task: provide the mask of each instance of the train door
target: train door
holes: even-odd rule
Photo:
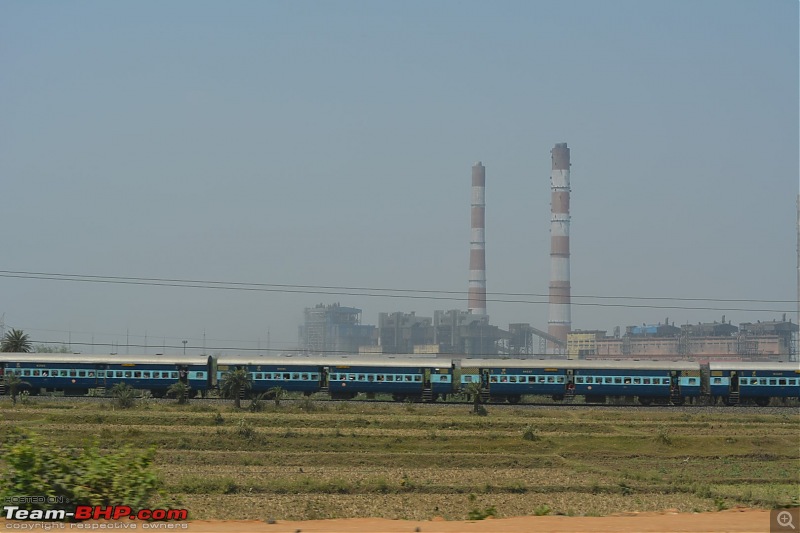
[[[179,380],[180,382],[188,385],[188,366],[184,365],[179,365],[178,370]]]
[[[738,375],[736,371],[732,371],[731,373],[730,380],[730,392],[739,392],[739,379]]]
[[[679,376],[677,371],[670,371],[670,390],[672,395],[680,395],[680,381]]]
[[[485,390],[489,390],[489,370],[487,369],[482,369],[481,372],[481,388]]]
[[[319,385],[320,389],[328,389],[329,385],[329,376],[327,367],[322,367],[320,373],[320,381]]]
[[[566,372],[566,391],[570,391],[574,390],[575,386],[574,381],[574,370],[572,369],[567,369]]]
[[[431,387],[431,372],[430,368],[425,368],[423,372],[423,389],[430,389]]]

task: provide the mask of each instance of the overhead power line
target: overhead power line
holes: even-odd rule
[[[263,292],[327,295],[456,301],[463,302],[468,300],[465,291],[385,288],[319,285],[299,285],[186,279],[176,278],[156,278],[86,275],[25,271],[0,270],[0,278],[40,279],[44,280],[127,285]],[[738,299],[624,296],[573,295],[571,305],[579,306],[690,310],[792,313],[786,309],[760,309],[748,307],[690,306],[682,305],[590,302],[575,301],[579,299],[646,301],[770,304],[797,304],[795,300]],[[489,297],[487,301],[498,303],[537,304],[547,304],[548,295],[532,293],[492,292],[492,296],[509,297],[516,299]],[[541,300],[519,299],[519,298],[544,298]]]

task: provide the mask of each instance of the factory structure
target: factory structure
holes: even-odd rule
[[[566,143],[557,143],[551,151],[551,177],[550,267],[548,325],[546,333],[526,323],[511,323],[506,330],[490,323],[487,304],[485,209],[486,168],[480,161],[472,165],[469,269],[466,311],[457,309],[434,311],[432,318],[402,311],[380,312],[377,326],[362,324],[360,308],[321,304],[304,310],[304,323],[299,329],[300,347],[307,354],[445,354],[469,357],[537,357],[583,359],[689,359],[704,362],[719,360],[798,360],[798,324],[786,319],[734,325],[723,316],[720,322],[676,325],[668,320],[654,325],[627,326],[623,335],[618,326],[610,336],[605,330],[572,330],[571,318],[570,247],[570,150]],[[800,195],[798,195],[798,298],[800,302]]]
[[[655,325],[628,326],[623,336],[618,329],[609,337],[605,331],[575,331],[568,336],[567,351],[569,359],[689,359],[701,362],[731,360],[797,360],[797,352],[793,338],[799,331],[798,325],[786,320],[785,314],[781,320],[751,323],[747,322],[735,326],[723,316],[721,322],[688,324],[678,327],[666,321]]]

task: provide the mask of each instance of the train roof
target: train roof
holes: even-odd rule
[[[68,363],[83,364],[170,364],[193,365],[203,365],[207,364],[209,356],[203,355],[146,355],[94,354],[50,353],[0,353],[0,363],[15,363],[19,362],[64,364]]]
[[[354,355],[318,356],[295,355],[289,356],[219,356],[217,360],[219,365],[302,365],[334,367],[339,366],[407,367],[418,367],[437,368],[450,367],[452,363],[452,358],[406,355],[402,354],[380,355],[371,354],[365,355],[353,354]]]
[[[795,371],[800,372],[800,362],[774,362],[770,361],[760,362],[740,362],[709,362],[709,370],[739,370],[750,371],[754,370],[769,371]]]
[[[471,359],[463,358],[461,362],[461,368],[486,367],[545,368],[570,369],[632,369],[655,370],[700,370],[700,364],[694,361],[635,360],[597,360],[541,359]]]

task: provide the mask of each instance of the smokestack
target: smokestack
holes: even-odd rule
[[[471,313],[481,315],[486,315],[486,275],[485,252],[485,167],[478,161],[472,168],[471,230],[470,245],[470,264],[468,302],[468,308]]]
[[[551,276],[549,288],[549,310],[548,333],[566,343],[567,335],[571,329],[570,298],[569,237],[570,216],[569,211],[570,189],[570,151],[566,143],[557,143],[551,152],[552,160],[551,187]],[[556,346],[551,343],[550,350],[556,352]]]

